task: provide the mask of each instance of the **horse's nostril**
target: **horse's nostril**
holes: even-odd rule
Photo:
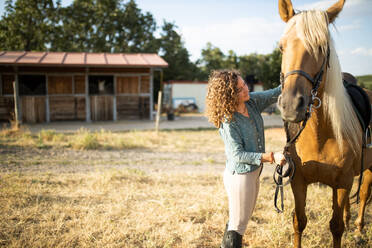
[[[297,110],[303,108],[305,104],[305,101],[303,96],[300,96],[298,99]]]

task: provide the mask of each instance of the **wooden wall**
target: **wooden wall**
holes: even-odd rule
[[[48,87],[49,99],[50,119],[51,121],[72,120],[86,120],[85,96],[76,96],[76,94],[85,94],[85,75],[69,76],[64,76],[59,75],[57,76],[48,76]]]
[[[141,82],[140,89],[140,93],[150,93],[150,77],[148,76],[141,76]]]
[[[85,76],[83,75],[78,75],[74,76],[75,85],[74,92],[76,94],[85,94]]]
[[[99,95],[95,96],[90,96],[91,119],[93,121],[100,121],[113,120],[113,96],[109,96],[105,95],[102,96]]]
[[[150,94],[150,76],[128,76],[126,77],[122,76],[117,78],[116,87],[117,98],[116,96],[117,110],[117,120],[128,119],[149,119],[150,103],[150,96],[144,96],[140,94]]]
[[[58,94],[73,94],[73,93],[72,86],[73,88],[72,81],[72,76],[48,76],[48,93],[49,95]]]
[[[14,97],[12,97],[0,96],[0,121],[5,122],[9,122],[9,121],[14,119]]]
[[[82,121],[86,119],[85,97],[72,96],[49,96],[50,121],[73,120],[80,120]]]
[[[14,94],[13,87],[13,82],[15,79],[14,75],[2,75],[2,94],[4,95],[9,94],[13,95]]]
[[[148,119],[149,117],[150,104],[149,97],[133,96],[117,96],[117,118],[118,120],[127,119]]]
[[[131,77],[117,77],[117,80],[116,85],[117,85],[116,89],[116,93],[119,94],[127,93],[134,94],[138,94],[139,92],[139,77],[133,76]]]
[[[23,122],[30,123],[36,123],[45,122],[46,120],[46,106],[45,101],[46,97],[44,96],[23,96],[19,99],[21,99],[22,119]]]

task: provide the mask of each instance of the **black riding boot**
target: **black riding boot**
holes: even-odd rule
[[[227,229],[228,225],[226,223],[226,227],[223,238],[220,248],[241,248],[242,246],[242,235],[235,231],[227,231]]]

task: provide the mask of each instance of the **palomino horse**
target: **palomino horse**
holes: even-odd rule
[[[280,16],[287,24],[284,34],[281,38],[279,45],[283,53],[282,62],[282,93],[278,100],[278,104],[283,120],[292,123],[300,123],[307,119],[307,123],[298,139],[289,149],[290,155],[296,165],[295,174],[292,181],[291,186],[295,201],[295,209],[293,217],[294,237],[294,247],[301,247],[301,237],[307,223],[307,218],[305,214],[307,187],[310,183],[318,182],[328,185],[333,189],[333,213],[330,223],[330,227],[333,237],[333,246],[337,248],[341,247],[341,239],[345,228],[343,217],[345,207],[348,203],[354,177],[360,173],[362,148],[362,138],[363,132],[348,95],[342,82],[342,76],[339,61],[328,29],[329,23],[333,22],[343,7],[345,0],[340,0],[324,12],[315,10],[305,11],[295,14],[290,0],[279,0],[279,8]],[[364,155],[364,170],[372,165],[372,151],[366,151]]]

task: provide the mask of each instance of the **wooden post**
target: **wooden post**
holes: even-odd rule
[[[155,128],[156,132],[158,132],[160,118],[161,110],[161,106],[162,100],[161,102],[162,96],[162,91],[159,91],[158,96],[158,103],[156,119]]]
[[[114,92],[113,99],[113,121],[117,121],[117,89],[116,91],[117,85],[117,75],[114,75],[113,82],[113,89],[114,87],[113,94]]]
[[[15,117],[16,127],[18,128],[21,122],[22,122],[21,119],[20,101],[19,94],[18,77],[18,73],[15,74],[15,79],[13,82],[14,99],[14,103]]]
[[[50,107],[49,90],[49,84],[48,86],[49,80],[48,82],[49,78],[49,74],[45,75],[46,79],[46,97],[45,101],[46,111],[46,122],[49,123],[50,121]]]
[[[154,71],[151,67],[150,72],[150,100],[149,98],[150,103],[149,103],[150,105],[150,109],[149,114],[151,116],[149,116],[151,121],[153,120],[153,93],[154,95],[153,88],[153,77]]]
[[[88,74],[89,70],[90,69],[86,68],[85,77],[85,93],[86,115],[86,122],[91,122],[91,114],[90,103],[89,86],[89,79]]]

